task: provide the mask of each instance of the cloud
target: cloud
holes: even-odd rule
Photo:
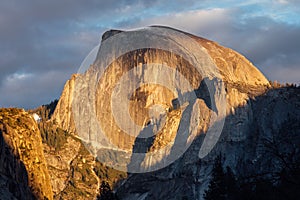
[[[78,65],[91,48],[98,44],[103,31],[114,26],[114,22],[123,16],[128,15],[138,8],[141,9],[152,4],[142,1],[136,0],[115,0],[105,1],[93,0],[87,1],[83,0],[65,1],[50,1],[42,2],[33,0],[25,1],[10,0],[12,1],[2,1],[0,4],[0,26],[2,27],[0,33],[0,49],[1,53],[0,58],[0,65],[1,69],[0,82],[8,76],[21,70],[30,71],[46,71],[64,67],[72,67],[75,73]]]
[[[150,18],[145,19],[133,25],[136,27],[152,25],[156,24],[165,25],[184,30],[188,30],[190,32],[195,33],[199,33],[199,31],[206,32],[213,32],[212,30],[213,26],[217,27],[221,30],[226,30],[228,24],[231,20],[230,18],[229,11],[224,9],[213,9],[209,10],[199,10],[191,11],[176,13],[172,13],[156,17]]]
[[[36,74],[28,74],[24,73],[16,74],[9,76],[4,80],[2,86],[0,87],[1,99],[1,106],[5,104],[5,107],[23,107],[27,109],[32,108],[32,104],[38,106],[50,102],[56,98],[59,98],[61,92],[65,81],[65,74],[63,74],[59,71],[50,71],[46,73]]]
[[[300,56],[300,26],[285,23],[280,21],[276,21],[268,16],[256,16],[250,15],[245,17],[242,9],[235,8],[231,9],[221,9],[199,10],[190,11],[178,13],[172,13],[157,17],[145,19],[131,25],[131,27],[145,26],[151,24],[158,24],[170,26],[187,31],[206,38],[216,41],[222,45],[232,48],[244,55],[254,63],[269,79],[284,82],[290,82],[299,83],[299,79],[300,75],[299,70]],[[291,70],[295,72],[290,74]]]
[[[254,0],[243,3],[234,0],[218,1],[193,1],[174,0],[171,5],[167,0],[146,1],[142,0],[88,0],[45,1],[41,2],[35,0],[23,1],[12,0],[0,2],[0,71],[0,91],[2,95],[0,99],[0,106],[16,106],[32,108],[48,102],[58,97],[66,80],[70,77],[72,73],[76,73],[81,63],[90,50],[99,43],[102,33],[106,30],[112,28],[126,29],[155,24],[167,25],[211,39],[242,53],[247,57],[266,74],[268,78],[286,82],[286,81],[299,83],[300,43],[298,38],[300,34],[299,1],[291,0],[258,1]]]
[[[41,104],[49,102],[48,97],[52,95],[51,99],[57,98],[65,81],[69,78],[72,73],[76,73],[82,61],[91,48],[98,44],[100,39],[101,33],[104,29],[103,27],[91,27],[82,26],[84,20],[88,18],[90,9],[96,11],[92,6],[99,1],[95,1],[93,5],[85,6],[78,4],[79,1],[66,2],[63,6],[57,3],[51,3],[52,1],[41,3],[33,1],[22,2],[14,1],[0,2],[0,26],[2,27],[0,33],[0,67],[1,71],[0,76],[0,90],[2,95],[0,99],[0,106],[9,106],[13,105],[23,107],[35,107]],[[35,84],[30,84],[32,80],[28,79],[21,80],[16,79],[16,74],[23,74],[21,73],[34,74]],[[101,4],[103,11],[96,15],[100,17],[106,13],[104,9],[114,6],[110,4]],[[56,71],[56,75],[51,77],[52,81],[46,85],[45,79],[40,79],[53,75],[52,71]],[[34,92],[39,94],[38,98],[33,99]],[[21,97],[21,94],[25,94],[25,91],[33,95],[25,95]],[[44,90],[44,88],[49,88],[49,90]]]

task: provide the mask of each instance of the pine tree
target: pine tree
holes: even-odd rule
[[[218,156],[215,161],[212,171],[212,178],[209,184],[208,189],[205,193],[203,197],[207,200],[221,200],[225,199],[226,194],[225,191],[225,174],[223,170],[221,158],[221,156]]]
[[[236,179],[230,167],[226,166],[226,172],[224,172],[223,168],[222,157],[218,156],[215,161],[212,171],[212,178],[209,184],[208,189],[205,193],[204,198],[207,200],[225,200],[223,199],[234,200],[239,198],[237,196],[238,192],[238,188]]]
[[[226,198],[232,200],[239,199],[237,195],[238,195],[239,191],[236,179],[234,174],[229,166],[226,167],[225,180],[225,188]]]
[[[100,186],[100,193],[97,197],[97,200],[117,200],[116,196],[115,196],[110,187],[108,183],[109,182],[103,181],[102,182]]]

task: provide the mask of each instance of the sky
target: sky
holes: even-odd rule
[[[217,42],[222,45],[233,49],[241,53],[260,69],[269,80],[276,80],[283,83],[293,83],[300,84],[300,0],[251,0],[247,1],[229,0],[175,0],[171,1],[163,0],[55,0],[48,1],[30,0],[25,1],[19,0],[0,0],[0,107],[22,107],[28,109],[49,103],[53,100],[59,98],[65,83],[72,74],[76,73],[83,60],[94,47],[99,44],[102,35],[106,30],[113,29],[125,30],[155,25],[164,25],[180,29]]]

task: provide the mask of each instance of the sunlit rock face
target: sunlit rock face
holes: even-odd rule
[[[112,161],[112,165],[124,170],[132,169],[132,172],[152,171],[166,166],[174,161],[184,153],[195,138],[202,133],[207,134],[214,123],[224,120],[227,115],[237,114],[243,119],[241,123],[235,122],[235,118],[226,123],[239,124],[233,127],[235,134],[230,136],[232,141],[241,141],[246,139],[248,122],[251,121],[252,116],[244,112],[236,113],[236,109],[246,105],[250,98],[264,93],[269,85],[268,80],[245,57],[230,49],[223,47],[212,41],[166,27],[149,27],[147,28],[128,32],[110,31],[105,33],[95,62],[84,73],[74,76],[67,82],[52,119],[61,127],[77,134],[85,141],[91,144],[91,151],[101,157],[107,149],[125,152],[122,162]],[[211,141],[207,139],[205,144],[209,144],[202,148],[199,154],[205,157],[217,141]]]
[[[65,85],[58,104],[53,115],[53,119],[60,127],[73,133],[75,132],[75,127],[73,118],[72,113],[72,105],[74,88],[77,75],[72,75],[72,77],[67,81]]]
[[[1,142],[0,151],[0,181],[1,185],[0,190],[0,199],[53,199],[53,194],[49,175],[43,151],[42,139],[36,122],[30,114],[21,109],[9,108],[7,109],[0,109],[0,144]]]

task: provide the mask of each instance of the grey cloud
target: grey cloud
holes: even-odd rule
[[[12,0],[0,2],[0,70],[0,92],[5,95],[0,97],[0,107],[10,105],[31,108],[47,102],[59,96],[65,82],[72,73],[76,73],[82,60],[99,41],[102,32],[110,28],[121,28],[125,29],[156,24],[172,26],[216,41],[243,53],[252,61],[271,79],[277,79],[282,73],[284,77],[282,81],[298,81],[295,73],[299,75],[298,58],[300,46],[298,37],[300,34],[299,27],[277,22],[267,17],[246,18],[241,22],[240,17],[244,14],[238,8],[226,9],[198,10],[211,1],[193,1],[174,0],[171,5],[167,0],[158,1],[128,0],[114,0],[106,1],[93,0],[39,1],[35,0],[23,1]],[[12,77],[17,78],[16,74],[31,74],[30,77],[15,80],[9,86],[7,80]],[[284,74],[286,71],[294,71],[293,75]],[[298,2],[290,0],[290,5]],[[273,72],[275,68],[277,74]]]
[[[124,7],[146,6],[142,2],[126,0],[121,1],[117,0],[103,1],[95,0],[87,1],[83,0],[65,1],[38,1],[34,0],[26,1],[21,1],[12,0],[0,2],[0,53],[0,88],[2,95],[0,99],[0,107],[3,106],[15,105],[29,107],[35,107],[45,102],[43,96],[50,96],[55,97],[71,74],[76,72],[84,58],[94,46],[98,44],[102,33],[109,25],[113,25],[113,21],[125,13]],[[19,80],[15,80],[14,84],[20,85],[7,85],[8,77],[12,77],[16,74],[34,74],[35,83],[31,85],[29,79]],[[43,77],[51,71],[55,71],[61,75],[52,77],[52,82],[45,82],[45,80],[38,77]],[[25,90],[30,94],[35,91],[39,94],[39,98],[33,99],[34,95],[25,95],[21,98],[22,93],[26,94]],[[22,91],[16,92],[17,87],[22,87]]]
[[[47,103],[55,99],[55,98],[59,98],[61,92],[63,88],[62,87],[65,81],[65,75],[59,71],[54,72],[50,72],[41,74],[37,74],[22,78],[15,77],[10,80],[6,80],[6,82],[0,89],[1,94],[5,94],[5,98],[1,98],[1,106],[4,105],[7,107],[23,107],[27,109],[32,107],[32,105],[42,105],[43,103]],[[38,83],[39,87],[36,87]]]
[[[168,14],[164,16],[151,18],[140,21],[132,25],[134,27],[149,24],[158,23],[175,27],[185,30],[215,41],[225,46],[232,48],[246,56],[251,61],[271,80],[277,80],[283,82],[290,82],[299,83],[300,72],[299,68],[300,58],[300,26],[293,25],[282,22],[278,22],[267,16],[248,17],[242,18],[244,13],[237,8],[232,9],[221,9],[203,10],[173,14]]]
[[[244,54],[248,58],[271,80],[277,80],[281,82],[291,82],[299,84],[300,82],[300,72],[299,68],[300,58],[300,41],[299,37],[300,33],[300,27],[298,26],[282,23],[275,22],[275,21],[266,17],[257,17],[259,18],[250,19],[241,24],[237,23],[238,26],[232,29],[232,36],[230,40],[224,41],[229,46]]]

